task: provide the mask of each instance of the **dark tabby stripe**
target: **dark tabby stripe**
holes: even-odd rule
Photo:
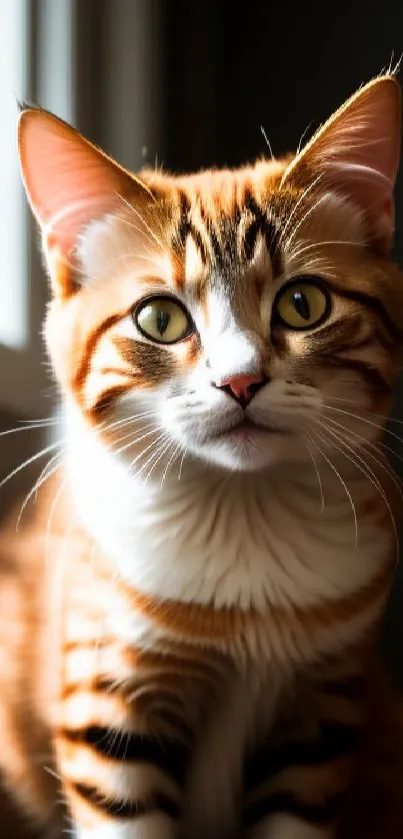
[[[109,387],[100,393],[93,404],[86,410],[97,420],[102,419],[102,415],[113,405],[115,404],[116,400],[126,392],[130,387],[134,387],[138,384],[134,375],[133,378],[129,378],[123,383]]]
[[[71,741],[92,747],[99,754],[110,759],[125,762],[149,763],[155,765],[181,786],[185,781],[186,773],[189,756],[189,748],[181,743],[159,736],[158,740],[148,735],[121,731],[99,726],[91,726],[80,730],[62,730],[61,736]]]
[[[330,324],[325,324],[309,335],[310,346],[314,350],[317,346],[321,348],[322,355],[333,355],[336,346],[338,351],[356,349],[360,349],[367,344],[373,344],[373,336],[361,336],[363,316],[361,312],[353,315],[343,315],[344,318]]]
[[[320,686],[323,693],[348,699],[357,700],[361,698],[363,694],[365,684],[363,678],[359,676],[349,676],[340,681],[327,680]]]
[[[123,819],[138,818],[159,811],[163,812],[171,818],[176,820],[180,817],[181,812],[179,804],[160,792],[154,792],[147,802],[134,802],[123,800],[119,800],[109,799],[102,795],[97,789],[82,783],[74,783],[72,787],[76,794],[85,799],[95,808],[102,811],[107,815],[119,819]]]
[[[206,217],[205,223],[209,238],[211,243],[213,255],[217,268],[221,271],[223,271],[225,267],[225,256],[212,220]]]
[[[172,250],[180,255],[181,255],[185,247],[187,235],[188,235],[190,205],[189,200],[185,193],[179,192],[179,199],[180,203],[179,220],[178,225],[171,243]]]
[[[123,317],[123,313],[108,316],[90,333],[83,351],[80,363],[72,384],[72,390],[80,391],[87,377],[91,364],[91,358],[95,351],[98,343],[105,333]]]
[[[402,333],[391,319],[383,304],[379,299],[371,295],[361,291],[355,291],[341,287],[332,279],[328,281],[331,288],[342,297],[352,300],[372,310],[382,322],[388,336],[395,341],[402,339]]]
[[[321,725],[318,738],[314,740],[306,740],[294,741],[275,746],[270,742],[266,743],[250,756],[246,764],[245,771],[244,785],[246,790],[250,790],[274,775],[292,765],[299,765],[314,766],[351,753],[356,749],[359,740],[360,732],[359,727],[335,722],[326,722]]]
[[[292,792],[284,791],[272,794],[248,806],[245,811],[243,820],[246,827],[251,827],[263,818],[279,812],[288,813],[308,822],[319,826],[333,823],[338,815],[341,802],[341,796],[335,796],[329,797],[324,803],[312,803],[299,800]]]
[[[207,251],[201,234],[199,230],[195,227],[193,223],[189,221],[188,230],[188,235],[191,236],[199,254],[202,264],[206,266],[208,259]]]
[[[249,262],[252,258],[254,253],[257,237],[260,230],[260,222],[255,219],[249,226],[246,230],[244,236],[244,249],[246,258]]]
[[[134,340],[121,336],[114,336],[113,343],[124,361],[130,366],[133,371],[133,377],[136,376],[135,386],[138,388],[142,386],[147,387],[155,386],[165,379],[170,379],[176,371],[176,361],[174,355],[167,351],[166,347],[156,345]]]
[[[265,237],[266,246],[272,262],[273,272],[274,276],[278,276],[282,271],[282,263],[281,254],[278,246],[279,242],[280,231],[274,223],[269,219],[266,211],[261,208],[252,194],[247,190],[244,197],[244,205],[252,216],[253,220],[251,224],[245,232],[244,244],[245,253],[247,260],[252,258],[257,235],[259,232]]]
[[[326,356],[326,364],[332,367],[338,367],[344,369],[348,369],[356,371],[368,384],[370,388],[380,395],[386,395],[390,393],[391,385],[383,375],[381,371],[376,368],[371,364],[359,359],[351,359],[345,356],[339,358],[336,353],[332,356]]]

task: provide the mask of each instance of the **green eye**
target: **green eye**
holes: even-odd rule
[[[323,288],[315,281],[302,278],[293,281],[280,291],[275,302],[274,310],[282,324],[291,329],[298,330],[308,329],[316,326],[323,322],[330,314],[331,304],[330,297]]]
[[[137,326],[141,333],[146,337],[158,343],[169,344],[178,342],[190,335],[194,328],[190,317],[182,305],[168,297],[154,297],[147,300],[138,306],[134,313],[134,319]]]

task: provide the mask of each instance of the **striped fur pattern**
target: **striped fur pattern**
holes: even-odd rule
[[[382,447],[382,435],[397,373],[403,333],[402,277],[388,257],[392,226],[391,196],[397,162],[399,95],[395,79],[382,76],[358,92],[297,156],[238,169],[175,177],[154,171],[132,177],[61,122],[41,111],[23,111],[20,126],[20,152],[27,193],[42,229],[53,293],[46,320],[46,340],[64,400],[67,440],[59,487],[51,497],[51,523],[38,543],[40,579],[46,578],[46,614],[40,625],[42,673],[33,682],[32,701],[47,737],[52,739],[56,768],[74,836],[81,839],[328,839],[336,837],[367,729],[367,698],[378,625],[396,561],[395,482]],[[12,749],[20,756],[20,797],[39,822],[51,819],[53,794],[36,788],[16,735]],[[139,312],[161,300],[175,304],[187,327],[177,340],[163,341],[171,316],[158,309],[157,340],[144,331]],[[291,289],[292,315],[303,328],[285,320],[282,295]],[[18,729],[18,716],[8,709],[10,733]],[[315,323],[308,323],[314,305],[323,306]]]

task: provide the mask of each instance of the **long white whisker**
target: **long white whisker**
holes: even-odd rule
[[[49,541],[51,533],[51,525],[54,514],[58,503],[64,490],[65,490],[68,483],[68,478],[66,477],[61,483],[57,491],[56,492],[48,515],[45,532],[45,561],[48,565],[48,551]]]
[[[136,208],[127,200],[121,195],[117,193],[118,196],[129,209],[137,216],[141,223],[158,246],[164,250],[164,246],[162,241],[157,237],[155,233],[152,229],[147,223]]]
[[[356,550],[358,545],[358,520],[355,505],[351,493],[346,483],[337,469],[331,461],[319,446],[316,441],[316,436],[318,436],[326,445],[327,441],[321,435],[315,435],[315,439],[310,438],[312,442],[337,477],[345,491],[350,503],[353,514],[355,533],[355,539],[354,550]]]
[[[53,425],[57,423],[45,422],[30,422],[29,425],[16,428],[8,429],[0,433],[0,437],[4,437],[13,434],[30,430],[44,429]]]
[[[326,195],[321,195],[313,205],[313,206],[309,208],[299,220],[297,224],[293,229],[291,233],[286,242],[288,248],[291,244],[295,238],[298,232],[302,225],[306,220],[321,204],[326,199]]]
[[[335,397],[331,396],[333,397],[329,397],[331,401],[334,401],[352,405],[357,407],[360,412],[359,417],[362,414],[367,414],[374,418],[385,421],[392,422],[396,424],[403,425],[403,420],[394,417],[387,414],[383,414],[375,413],[371,411],[364,409],[360,409],[357,400],[344,398],[340,397]],[[324,407],[333,407],[327,405]]]
[[[397,526],[386,494],[381,483],[373,471],[356,450],[351,447],[348,442],[352,433],[350,430],[345,429],[337,433],[333,432],[340,442],[360,460],[371,472],[377,483],[377,488],[388,509],[394,530],[396,539],[398,539]],[[366,455],[381,468],[388,476],[395,486],[403,501],[403,490],[400,482],[390,466],[389,463],[379,459],[371,452],[366,449]],[[359,439],[364,439],[353,433],[353,435]],[[373,444],[368,444],[377,451],[378,451]],[[331,430],[327,427],[327,431],[332,434]],[[329,417],[328,421],[332,422]],[[340,427],[340,424],[336,424]]]
[[[113,429],[122,425],[128,425],[137,421],[151,416],[155,416],[155,411],[144,411],[130,416],[113,422],[106,425],[102,425],[98,426],[97,430],[104,432],[109,431]]]
[[[297,211],[301,204],[305,199],[312,191],[323,176],[322,174],[319,174],[305,189],[301,195],[298,199],[286,221],[278,240],[277,247],[280,247],[284,240],[286,232],[289,228],[292,221]]]
[[[160,488],[161,490],[165,480],[167,476],[169,470],[175,459],[178,457],[182,447],[178,442],[175,447],[174,445],[172,453],[167,463],[161,479]]]
[[[114,454],[118,454],[124,451],[143,440],[149,437],[153,434],[155,434],[155,429],[148,430],[144,433],[141,433],[144,429],[144,427],[138,430],[140,433],[140,436],[135,436],[133,431],[129,434],[123,436],[120,440],[126,439],[129,437],[131,438],[128,443],[114,450]]]
[[[319,468],[311,448],[307,440],[305,444],[309,453],[312,462],[314,467],[318,483],[320,496],[321,508],[321,515],[323,515],[324,510],[325,506],[324,499],[323,487],[320,475]]]
[[[380,448],[390,453],[403,463],[403,456],[397,454],[393,448],[382,442],[376,444],[369,441],[363,436],[358,434],[330,417],[326,416],[326,422],[331,424],[339,429],[346,434],[348,438],[352,436],[357,439],[363,442],[366,448],[370,448],[372,449],[382,456]],[[385,456],[384,469],[388,466],[390,470],[389,474],[397,479],[397,478],[391,465]],[[381,460],[379,464],[383,464]]]
[[[39,490],[43,485],[57,470],[60,466],[59,458],[62,456],[62,452],[58,452],[52,456],[40,474],[39,477],[26,496],[19,513],[16,524],[16,533],[18,531],[23,514],[26,507],[33,495],[36,496]],[[56,466],[52,465],[56,462]]]
[[[403,442],[401,437],[388,429],[384,428],[382,425],[375,423],[367,418],[363,417],[352,412],[347,411],[336,407],[335,406],[325,405],[326,409],[340,413],[349,417],[365,423],[379,430],[383,433],[387,433],[388,434],[401,443]]]
[[[167,437],[165,431],[160,437],[158,442],[162,441],[162,445],[157,446],[141,467],[137,472],[137,475],[141,475],[150,463],[152,465],[150,470],[147,474],[144,482],[146,483],[151,473],[161,458],[169,449],[171,444],[169,440],[166,443]]]
[[[320,247],[336,245],[341,246],[349,246],[354,247],[365,248],[364,244],[360,242],[347,241],[341,240],[324,240],[326,241],[314,242],[303,246],[297,250],[293,252],[293,260],[305,253],[315,249],[320,249]]]
[[[178,473],[178,481],[182,480],[181,479],[183,466],[184,464],[185,457],[187,453],[187,447],[185,447],[180,462]]]
[[[152,448],[158,445],[158,444],[166,435],[164,431],[163,433],[158,436],[156,440],[154,440],[143,449],[131,462],[130,466],[132,467]]]
[[[378,492],[383,500],[388,510],[394,531],[396,543],[398,546],[398,535],[396,523],[388,500],[385,492],[379,480],[371,468],[356,451],[335,432],[328,428],[325,428],[326,432],[336,439],[343,449],[338,449],[340,453],[344,455],[370,482]],[[323,424],[320,423],[321,427],[324,428]]]
[[[10,472],[0,483],[0,488],[2,488],[5,484],[29,465],[61,445],[60,441],[49,445],[40,451],[36,453],[27,459],[21,464]]]

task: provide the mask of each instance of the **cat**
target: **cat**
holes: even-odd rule
[[[393,237],[393,193],[400,148],[400,88],[394,76],[386,74],[364,85],[325,123],[298,153],[236,169],[177,176],[149,169],[133,176],[57,117],[34,107],[21,110],[18,133],[22,174],[29,202],[41,229],[52,298],[46,315],[45,340],[62,396],[66,435],[60,469],[42,491],[42,500],[22,534],[3,538],[0,625],[0,709],[3,742],[0,757],[6,782],[37,826],[50,829],[61,790],[73,836],[82,839],[326,839],[337,836],[363,759],[378,649],[379,624],[396,565],[399,504],[395,479],[385,457],[382,438],[398,372],[403,338],[403,276],[389,258]]]

